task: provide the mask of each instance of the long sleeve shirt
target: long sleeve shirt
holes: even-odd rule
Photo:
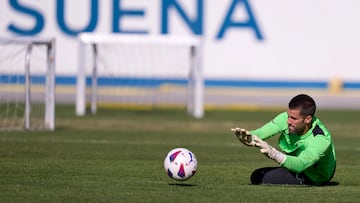
[[[266,140],[266,139],[276,135],[279,135],[278,143],[281,150],[286,154],[286,161],[280,165],[295,173],[303,173],[311,180],[315,183],[319,183],[320,184],[329,181],[332,177],[335,171],[336,165],[336,155],[333,141],[330,133],[323,123],[318,118],[314,116],[312,122],[312,126],[304,135],[289,134],[287,121],[288,117],[287,112],[283,112],[275,117],[275,118],[258,129],[251,131],[251,134],[256,135],[262,139]]]

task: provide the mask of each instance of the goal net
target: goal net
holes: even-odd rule
[[[183,37],[136,35],[116,34],[101,35],[96,34],[81,34],[79,37],[79,63],[77,79],[77,86],[76,109],[77,115],[85,115],[86,112],[95,113],[100,106],[124,109],[137,108],[154,109],[180,107],[186,107],[189,114],[195,118],[199,118],[203,117],[203,79],[200,58],[200,40],[196,37]]]
[[[12,38],[0,38],[0,130],[14,130],[18,129],[33,130],[41,130],[46,129],[53,130],[55,126],[55,74],[54,59],[55,39],[44,39],[28,37],[14,37]]]

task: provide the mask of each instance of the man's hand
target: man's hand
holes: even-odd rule
[[[258,137],[257,136],[253,136],[254,141],[256,146],[260,148],[260,152],[267,156],[269,158],[274,160],[280,164],[284,163],[286,159],[286,155],[276,149],[270,145],[269,144]]]
[[[241,128],[235,127],[237,128],[232,128],[231,130],[239,140],[241,142],[247,146],[255,146],[255,143],[252,136],[249,131],[246,130]]]

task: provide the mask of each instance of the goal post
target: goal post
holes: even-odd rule
[[[86,114],[86,104],[90,103],[90,113],[96,113],[99,104],[103,98],[112,96],[111,103],[123,103],[122,107],[140,105],[161,106],[161,104],[168,105],[185,105],[189,114],[196,118],[202,118],[204,115],[204,85],[201,60],[201,40],[197,37],[180,37],[164,35],[140,35],[118,34],[97,34],[83,33],[78,36],[79,42],[79,61],[77,78],[76,103],[76,114],[82,116]],[[107,89],[108,93],[100,93],[103,89]]]
[[[55,38],[23,37],[7,37],[9,38],[0,37],[0,51],[1,55],[0,60],[0,94],[0,130],[24,129],[27,130],[39,130],[44,129],[51,130],[55,130]]]

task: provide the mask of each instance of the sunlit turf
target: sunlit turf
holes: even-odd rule
[[[297,186],[261,186],[250,185],[249,176],[254,169],[265,166],[276,166],[275,162],[267,159],[256,149],[242,146],[230,132],[230,128],[236,126],[252,129],[270,120],[279,111],[208,111],[204,119],[199,120],[188,117],[184,110],[127,111],[113,110],[102,110],[96,115],[88,115],[84,117],[75,117],[73,106],[57,106],[56,117],[57,129],[53,132],[43,131],[21,132],[0,132],[0,195],[2,202],[227,202],[358,202],[360,197],[358,192],[360,183],[360,159],[359,155],[360,131],[359,119],[360,111],[319,110],[318,115],[332,132],[337,150],[338,168],[333,180],[334,186],[317,187]],[[196,154],[199,162],[197,174],[189,180],[181,182],[169,179],[163,168],[163,160],[167,152],[176,147],[187,147]],[[276,139],[269,141],[276,146]]]

